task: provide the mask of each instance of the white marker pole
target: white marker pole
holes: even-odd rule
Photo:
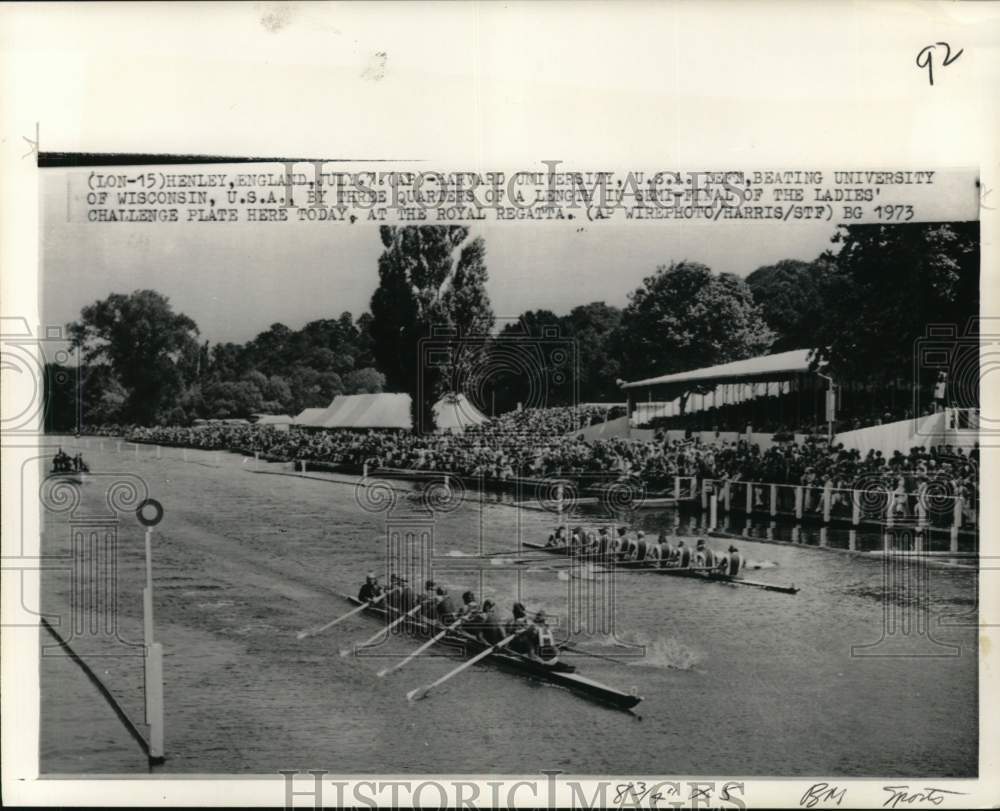
[[[145,657],[145,699],[146,721],[150,728],[148,759],[155,764],[164,760],[163,737],[163,696],[162,645],[154,641],[152,568],[151,556],[152,527],[147,527],[145,534],[146,585],[143,591]]]

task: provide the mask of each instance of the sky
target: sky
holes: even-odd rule
[[[78,317],[82,307],[110,294],[152,288],[167,296],[175,309],[195,320],[203,340],[245,342],[278,321],[296,330],[314,319],[339,316],[346,309],[356,317],[366,310],[378,282],[377,263],[382,247],[375,224],[285,223],[270,225],[244,223],[166,224],[88,223],[75,213],[67,223],[67,183],[64,170],[49,169],[44,174],[41,293],[41,312],[44,325],[63,325]],[[642,223],[614,224],[521,222],[509,224],[485,221],[474,223],[471,233],[485,237],[489,275],[488,290],[498,321],[513,318],[528,309],[548,309],[562,315],[577,305],[598,301],[624,307],[628,294],[660,265],[683,260],[702,262],[714,270],[745,276],[757,268],[783,259],[811,260],[830,247],[835,226],[828,223]]]

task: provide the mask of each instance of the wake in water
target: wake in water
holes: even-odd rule
[[[692,672],[703,659],[703,654],[689,647],[674,637],[650,637],[641,633],[632,633],[619,636],[616,644],[633,648],[639,646],[644,647],[644,655],[628,660],[631,666],[666,668]]]

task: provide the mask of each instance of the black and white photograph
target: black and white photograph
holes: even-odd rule
[[[994,433],[986,405],[998,321],[991,317],[992,180],[977,160],[794,156],[778,163],[741,155],[625,159],[589,149],[587,160],[543,150],[528,160],[421,157],[420,151],[231,150],[117,143],[85,150],[36,132],[33,143],[37,312],[3,311],[5,652],[27,640],[38,736],[22,738],[41,786],[94,786],[94,801],[144,803],[133,781],[181,792],[190,780],[227,779],[244,802],[291,806],[480,807],[956,807],[990,804],[989,637],[988,461]],[[961,74],[961,44],[930,39],[907,66],[931,93]],[[274,38],[308,17],[337,22],[317,5],[257,4],[258,27]],[[394,81],[397,52],[371,51],[353,69],[366,87]]]
[[[67,657],[42,658],[41,767],[58,772],[146,769],[145,747],[166,772],[264,772],[278,760],[317,757],[351,773],[524,772],[542,751],[556,769],[589,773],[653,772],[667,761],[679,773],[894,775],[977,775],[976,609],[979,490],[978,396],[979,228],[977,221],[841,224],[768,222],[754,203],[734,204],[719,221],[674,220],[665,226],[593,222],[573,201],[514,210],[546,221],[505,223],[502,209],[453,224],[431,200],[449,195],[447,179],[419,205],[385,216],[426,215],[434,224],[381,224],[354,207],[283,205],[299,191],[269,167],[44,168],[44,322],[63,326],[67,361],[46,366],[46,440],[56,446],[42,491],[43,551],[75,561],[73,577],[54,571],[42,577],[43,616],[74,617],[70,627],[43,627],[46,646],[67,646],[91,666],[130,726],[106,711],[81,719],[79,693],[96,689]],[[86,523],[117,500],[134,502],[139,518],[104,527]],[[163,722],[138,747],[127,733],[145,714]],[[878,172],[882,185],[935,180],[935,173]],[[343,179],[320,193],[342,199],[352,193]],[[646,202],[623,212],[683,213]]]

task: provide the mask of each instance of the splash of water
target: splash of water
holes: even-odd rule
[[[667,668],[685,671],[694,670],[703,659],[703,654],[674,637],[651,637],[641,633],[632,633],[619,637],[620,642],[624,642],[631,646],[643,646],[645,650],[644,655],[630,662],[632,666]]]

